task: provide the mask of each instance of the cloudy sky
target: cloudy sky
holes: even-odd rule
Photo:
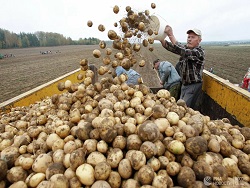
[[[241,40],[250,39],[250,0],[153,0],[73,0],[0,0],[1,4],[0,17],[0,28],[8,30],[15,33],[23,32],[28,33],[33,33],[37,31],[52,32],[59,33],[66,37],[70,37],[74,40],[81,38],[95,37],[104,40],[108,40],[107,33],[109,29],[115,29],[113,24],[121,19],[126,14],[125,10],[126,6],[131,6],[133,10],[140,11],[149,10],[151,15],[155,13],[162,21],[162,23],[171,25],[174,31],[176,38],[180,41],[186,41],[186,31],[191,28],[198,28],[202,31],[203,37],[203,41],[212,41]],[[97,30],[99,24],[103,24],[106,29],[103,33]],[[118,14],[113,13],[113,6],[119,5],[120,11]],[[92,20],[94,24],[91,28],[87,26],[87,20]],[[151,3],[157,4],[155,9],[151,9]]]

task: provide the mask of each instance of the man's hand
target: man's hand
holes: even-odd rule
[[[166,26],[164,32],[166,33],[168,37],[173,36],[173,31],[171,26],[167,25]]]
[[[164,82],[160,81],[160,84],[163,85],[163,83]]]
[[[164,32],[166,33],[170,40],[172,44],[176,44],[177,42],[177,41],[173,33],[173,30],[171,26],[167,25],[166,26]]]

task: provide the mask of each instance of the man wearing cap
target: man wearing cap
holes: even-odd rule
[[[182,86],[181,89],[181,93],[180,98],[186,102],[187,106],[192,108],[198,110],[196,104],[196,99],[200,96],[202,87],[202,75],[204,67],[205,55],[205,51],[200,45],[202,38],[202,34],[200,30],[195,28],[196,29],[191,29],[187,31],[188,36],[187,37],[187,44],[183,45],[177,41],[173,33],[171,26],[167,25],[164,32],[166,33],[171,43],[164,39],[160,41],[163,47],[169,51],[174,53],[180,55],[179,62],[177,63],[179,68],[179,73],[181,77]]]

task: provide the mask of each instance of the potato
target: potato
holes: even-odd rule
[[[132,134],[128,136],[127,139],[127,145],[126,143],[127,147],[125,147],[129,150],[134,150],[132,149],[139,150],[142,143],[142,141],[138,135],[136,134]]]
[[[167,110],[164,105],[160,104],[155,104],[152,108],[153,112],[152,116],[156,119],[161,118],[165,118],[167,114],[168,111]]]
[[[93,184],[95,180],[94,173],[94,168],[89,164],[85,163],[81,165],[76,169],[76,175],[82,184],[87,185],[91,185]]]
[[[48,154],[40,154],[35,160],[32,166],[32,170],[35,172],[40,173],[38,172],[45,173],[46,171],[46,170],[48,167],[52,162],[52,157]]]
[[[119,148],[123,150],[125,148],[126,148],[127,139],[126,141],[127,138],[121,135],[117,135],[119,136],[116,136],[112,143],[112,146],[115,148]]]
[[[60,139],[60,137],[55,133],[53,133],[49,135],[48,136],[46,140],[46,143],[49,149],[53,148],[52,147],[52,146],[56,140]]]
[[[180,171],[177,176],[177,181],[179,185],[179,186],[186,187],[192,187],[192,186],[195,182],[196,181],[196,177],[194,172],[190,167],[184,166],[182,167],[181,167]]]
[[[157,150],[156,146],[153,142],[147,141],[145,141],[145,143],[144,141],[140,147],[140,151],[142,151],[145,155],[147,159],[149,159],[156,155],[157,154]]]
[[[153,186],[156,188],[168,187],[168,178],[165,176],[158,175],[156,176],[155,176],[153,180],[152,185]]]
[[[106,161],[106,157],[101,153],[97,151],[93,151],[95,152],[90,153],[87,158],[87,163],[92,165],[93,167],[99,163],[101,162],[105,162]]]
[[[24,188],[28,188],[28,187],[24,181],[18,181],[14,183],[9,186],[9,188],[20,188],[20,187]],[[0,186],[1,188],[1,184],[0,182]]]
[[[56,174],[52,176],[49,181],[50,181],[51,188],[52,187],[68,188],[69,187],[69,183],[67,178],[62,174]]]
[[[175,112],[168,112],[167,117],[166,117],[170,124],[173,125],[177,124],[179,120],[180,119],[178,114]]]
[[[167,165],[166,168],[166,172],[167,170],[168,175],[173,176],[177,175],[180,171],[181,167],[182,166],[178,163],[174,161],[170,161]]]
[[[185,149],[185,148],[184,144],[180,141],[176,140],[172,140],[172,142],[171,140],[167,146],[167,149],[172,153],[177,155],[182,154],[184,153]]]
[[[43,173],[38,173],[34,174],[34,175],[30,177],[28,184],[30,187],[37,187],[40,183],[41,182],[45,179],[45,174]]]
[[[79,166],[85,162],[86,150],[86,148],[82,147],[83,148],[78,148],[78,149],[73,151],[70,155],[69,158],[70,167],[73,171],[74,170],[79,167]]]
[[[157,118],[159,119],[155,119],[154,122],[158,127],[160,132],[163,133],[165,132],[166,128],[170,126],[170,124],[168,120],[166,119],[168,118]]]
[[[94,169],[94,176],[96,180],[106,180],[109,176],[111,172],[111,166],[108,162],[104,161],[105,162],[101,162],[96,165]]]
[[[4,180],[7,174],[8,167],[6,161],[1,159],[0,160],[0,173],[1,171],[0,176],[0,181]]]
[[[156,173],[161,167],[161,163],[159,159],[155,157],[150,158],[147,162],[147,165],[151,166]]]
[[[206,152],[208,148],[207,146],[207,142],[204,138],[200,136],[195,136],[197,137],[188,138],[185,143],[185,148],[188,153],[193,157],[195,158],[199,155],[200,155],[205,152]]]
[[[91,187],[92,188],[101,188],[99,187],[104,188],[111,188],[111,187],[107,181],[101,180],[97,180],[96,183],[95,181]]]
[[[149,141],[153,142],[159,139],[160,133],[158,126],[152,121],[148,120],[146,121],[142,124],[139,126],[138,130],[138,134],[139,138],[143,141]]]
[[[139,182],[134,179],[129,179],[125,180],[122,186],[122,188],[140,188],[140,186]]]
[[[46,170],[45,175],[46,175],[46,179],[49,180],[51,177],[52,176],[55,174],[64,174],[65,170],[65,168],[62,163],[51,163]]]
[[[12,183],[19,181],[25,181],[25,179],[26,179],[28,175],[27,171],[26,171],[20,166],[16,166],[9,169],[11,170],[8,170],[7,175],[7,177],[6,175],[8,181]]]
[[[98,26],[98,30],[102,32],[105,31],[105,26],[103,24],[99,24]]]
[[[120,174],[116,171],[111,171],[111,172],[108,178],[108,182],[112,188],[119,188],[121,185],[121,178]]]
[[[212,152],[219,153],[220,151],[220,144],[218,140],[214,138],[213,138],[209,140],[208,143],[208,150]]]
[[[116,15],[119,11],[119,8],[116,4],[113,8],[113,11]]]
[[[206,176],[213,177],[213,168],[207,163],[203,161],[195,161],[192,168],[193,168],[193,169],[195,173],[197,181],[198,180],[203,181]]]
[[[138,179],[141,184],[142,185],[151,184],[153,182],[154,176],[154,171],[152,167],[148,165],[145,165],[141,167],[138,172]]]
[[[130,163],[129,159],[125,159],[127,158],[123,159],[122,159],[119,164],[118,167],[118,172],[122,178],[127,179],[131,177],[132,173],[132,167]]]
[[[236,177],[240,175],[239,173],[240,173],[237,163],[232,159],[230,158],[225,158],[222,160],[222,164],[226,169],[228,173],[228,176],[231,177]]]
[[[0,152],[0,158],[5,160],[7,162],[8,168],[11,168],[14,164],[15,160],[19,157],[20,153],[19,155],[19,151],[18,147],[14,146],[10,146],[4,149]]]
[[[60,149],[56,150],[55,153],[54,151],[52,156],[53,162],[58,163],[56,162],[61,162],[62,164],[64,157],[65,153],[64,155],[64,150]]]
[[[88,20],[87,23],[88,27],[92,27],[93,23],[91,20]]]
[[[129,154],[125,157],[128,158],[130,162],[133,169],[138,170],[144,165],[146,164],[146,157],[144,153],[140,151],[134,150],[130,150],[131,152],[131,154],[126,153]]]
[[[123,158],[123,153],[121,149],[119,148],[110,148],[107,155],[107,163],[113,168],[117,168],[120,162]]]

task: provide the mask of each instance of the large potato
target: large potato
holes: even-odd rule
[[[120,174],[116,171],[111,171],[111,172],[108,178],[108,182],[111,186],[113,188],[119,188],[121,185],[121,178]]]
[[[154,176],[154,171],[152,167],[148,165],[145,165],[141,167],[138,172],[138,179],[142,186],[143,185],[149,184],[149,185],[153,182]]]
[[[1,171],[0,176],[0,181],[4,180],[7,174],[8,167],[6,161],[5,161],[1,159],[0,160],[0,173]]]
[[[110,148],[109,152],[108,150],[107,159],[107,163],[113,168],[117,168],[120,162],[123,158],[123,151],[119,148]]]
[[[195,136],[197,137],[188,138],[185,143],[185,148],[188,153],[193,157],[195,158],[200,155],[207,151],[208,147],[207,144],[207,140],[206,140],[201,136]]]
[[[95,180],[94,173],[94,168],[89,164],[85,163],[81,165],[76,169],[76,175],[82,184],[87,185],[91,185],[93,184]]]
[[[153,142],[159,139],[160,133],[158,126],[152,121],[148,120],[146,121],[142,124],[139,126],[138,131],[138,135],[142,141],[149,141]]]
[[[7,173],[7,180],[12,183],[19,181],[25,181],[26,177],[27,179],[28,174],[22,167],[18,166],[14,167],[12,167]]]
[[[185,187],[192,187],[192,186],[195,182],[196,181],[196,177],[194,172],[190,167],[184,166],[183,166],[180,171],[178,175],[177,176],[177,181],[180,186]]]
[[[132,173],[132,167],[130,163],[129,159],[122,159],[119,164],[118,167],[118,171],[121,177],[125,179],[127,179],[131,177]]]
[[[87,163],[92,165],[93,166],[94,166],[101,162],[105,162],[106,161],[106,157],[104,156],[105,155],[97,151],[94,152],[90,153],[87,158]]]
[[[94,169],[94,175],[96,180],[106,180],[109,176],[111,172],[111,166],[105,161],[103,162],[101,162],[96,165]]]
[[[45,173],[47,168],[48,168],[48,167],[52,162],[52,157],[48,154],[40,154],[35,160],[32,166],[32,170],[35,172],[40,172]]]

